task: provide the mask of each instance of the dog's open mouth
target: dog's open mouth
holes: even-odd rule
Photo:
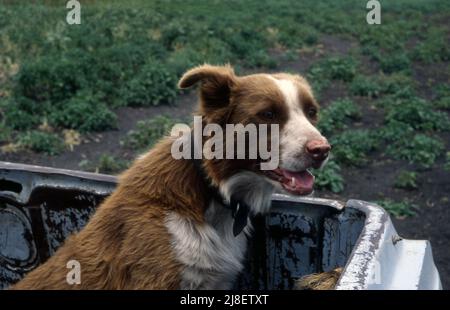
[[[265,175],[271,179],[276,181],[280,183],[283,188],[290,193],[297,195],[306,195],[310,194],[313,190],[314,180],[314,176],[307,170],[296,172],[280,168],[276,168],[278,169],[265,171]]]

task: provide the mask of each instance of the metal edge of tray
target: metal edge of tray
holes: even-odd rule
[[[290,202],[307,204],[314,205],[326,206],[334,209],[338,211],[340,211],[344,209],[344,203],[341,202],[336,200],[322,198],[318,198],[310,196],[297,196],[299,197],[283,194],[276,193],[272,195],[272,201],[286,201]]]
[[[33,172],[43,174],[55,174],[88,179],[96,181],[117,183],[117,177],[109,175],[103,174],[86,172],[80,171],[70,170],[55,168],[32,165],[12,163],[8,162],[0,161],[0,169],[14,170],[18,171]]]
[[[370,280],[376,267],[376,258],[378,251],[382,246],[387,227],[390,223],[390,218],[388,213],[381,207],[373,203],[360,200],[352,200],[347,200],[346,207],[357,209],[364,213],[366,217],[363,228],[347,261],[343,271],[339,279],[335,289],[340,290],[363,290],[367,289]]]
[[[4,191],[0,193],[0,197],[18,205],[28,205],[32,192],[40,188],[50,188],[68,190],[82,190],[88,193],[105,196],[110,194],[114,189],[117,183],[117,177],[108,175],[61,169],[5,162],[0,162],[0,171],[6,172],[6,177],[0,175],[0,181],[6,181],[18,183],[22,186],[19,191]],[[92,186],[95,182],[96,186]]]

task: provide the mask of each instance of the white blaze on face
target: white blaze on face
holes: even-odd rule
[[[293,81],[286,79],[276,79],[271,77],[282,93],[285,99],[285,103],[288,108],[288,118],[287,122],[280,132],[280,167],[288,170],[295,171],[304,170],[307,165],[308,167],[308,158],[305,146],[308,141],[315,139],[324,139],[320,133],[311,123],[304,114],[300,100],[299,88]]]

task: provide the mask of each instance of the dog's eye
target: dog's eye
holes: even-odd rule
[[[265,111],[260,114],[265,118],[271,120],[273,120],[275,117],[275,113],[273,111],[269,110]]]
[[[315,118],[317,115],[317,109],[315,108],[310,108],[308,111],[308,116],[311,118]]]

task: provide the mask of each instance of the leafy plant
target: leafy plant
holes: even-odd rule
[[[448,97],[443,97],[439,99],[434,102],[434,106],[439,109],[441,109],[450,110],[450,96],[446,96]]]
[[[444,169],[448,171],[450,171],[450,152],[447,152],[446,155],[446,160],[444,165]]]
[[[405,94],[408,95],[413,92],[413,90],[415,83],[410,76],[404,74],[404,72],[397,72],[387,75],[381,75],[379,76],[382,92],[383,94],[387,94],[396,95],[397,99],[398,97],[402,98]]]
[[[303,27],[299,27],[294,24],[290,24],[283,31],[276,33],[277,42],[283,46],[291,48],[300,47],[305,45],[309,45],[316,44],[319,38],[319,32],[313,27],[306,25]]]
[[[4,125],[12,129],[24,131],[29,130],[38,125],[40,122],[42,112],[36,110],[39,105],[31,100],[23,97],[18,98],[9,98],[5,101],[4,112]],[[41,103],[40,108],[45,110],[45,105]]]
[[[387,154],[388,154],[394,158],[402,159],[406,159],[412,163],[416,163],[426,168],[431,167],[434,163],[437,157],[443,152],[444,148],[444,144],[439,140],[431,136],[426,135],[422,134],[417,134],[412,137],[405,139],[401,139],[394,143],[388,145],[386,149]]]
[[[384,95],[396,95],[396,97],[404,97],[404,95],[412,93],[414,85],[410,77],[406,76],[402,73],[393,73],[395,74],[385,75],[383,74],[374,76],[370,76],[358,75],[353,81],[350,87],[350,90],[352,94],[360,96],[364,96],[374,98],[380,97]]]
[[[48,55],[37,59],[29,60],[22,65],[17,78],[17,82],[14,93],[19,96],[23,96],[38,102],[47,101],[57,102],[69,98],[85,85],[84,74],[80,73],[76,62],[68,60],[56,55]]]
[[[436,97],[433,103],[436,108],[450,110],[450,86],[445,84],[441,84],[436,87]]]
[[[404,71],[408,72],[410,69],[411,63],[408,57],[405,53],[395,53],[397,54],[384,55],[386,56],[380,58],[380,66],[384,73],[391,73],[395,72]]]
[[[97,164],[96,165],[96,171],[100,172],[101,173],[117,173],[125,170],[128,166],[130,164],[123,160],[117,158],[111,155],[106,154],[102,154],[99,159]]]
[[[323,134],[328,135],[339,129],[345,128],[348,121],[360,119],[361,115],[360,108],[352,101],[348,99],[341,99],[333,102],[326,108],[322,110],[319,121],[318,125]]]
[[[38,131],[31,131],[26,133],[19,138],[19,145],[24,148],[37,152],[41,152],[45,153],[49,155],[58,155],[64,148],[64,143],[62,139],[55,134]]]
[[[436,97],[439,98],[446,97],[450,96],[450,85],[446,84],[440,84],[436,86]]]
[[[7,142],[11,140],[12,133],[10,128],[7,127],[3,121],[0,121],[0,144]]]
[[[135,130],[130,131],[124,141],[124,145],[135,150],[139,150],[150,147],[158,140],[164,135],[168,133],[174,125],[181,122],[181,121],[164,116],[158,116],[149,120],[143,121],[138,122]]]
[[[333,147],[332,152],[337,162],[352,166],[359,166],[367,162],[367,157],[369,153],[377,148],[378,142],[373,132],[359,129],[360,130],[348,130],[336,136],[332,137],[331,142]]]
[[[379,82],[373,78],[368,77],[359,75],[353,81],[350,87],[350,90],[352,94],[359,96],[364,96],[374,98],[379,97],[382,91],[382,87]]]
[[[397,218],[404,218],[406,217],[415,215],[418,208],[419,207],[415,205],[406,200],[400,201],[402,202],[398,202],[389,199],[385,200],[376,202],[381,206],[388,212],[392,215]]]
[[[412,57],[417,60],[420,60],[429,63],[441,61],[448,61],[450,58],[450,48],[446,40],[447,33],[441,29],[435,27],[431,27],[425,37],[424,41],[419,43],[412,53]]]
[[[350,82],[355,76],[357,67],[356,62],[353,58],[349,57],[330,57],[325,59],[314,64],[308,71],[307,75],[309,79],[312,83],[313,87],[317,92],[329,84],[330,80],[341,80],[345,82]]]
[[[396,177],[394,185],[395,187],[405,189],[411,190],[413,189],[417,189],[417,173],[410,171],[400,171]]]
[[[173,71],[176,76],[180,76],[187,70],[195,66],[202,64],[204,61],[201,55],[194,50],[185,46],[185,47],[176,50],[170,53],[168,57],[168,65]]]
[[[176,77],[163,66],[156,63],[152,63],[143,67],[138,75],[127,83],[123,91],[123,98],[127,105],[134,106],[155,106],[164,103],[169,103],[173,102],[176,96]]]
[[[85,171],[90,171],[98,173],[115,174],[119,173],[127,169],[130,163],[125,160],[120,159],[112,155],[108,154],[102,154],[96,162],[91,161],[86,159],[79,162],[78,166]]]
[[[389,142],[396,142],[409,139],[414,133],[414,128],[410,125],[406,123],[394,120],[393,120],[378,128],[376,135],[380,142],[384,141]]]
[[[321,69],[321,74],[325,77],[335,80],[342,80],[347,82],[352,80],[356,73],[356,63],[354,59],[350,57],[340,57],[332,56],[334,57],[329,57],[315,64],[313,68]]]
[[[418,98],[409,98],[409,99],[401,101],[397,104],[390,107],[385,119],[388,123],[393,120],[406,123],[418,130],[450,130],[450,119],[446,113],[432,110],[430,105],[425,100]]]
[[[320,96],[320,92],[323,88],[327,87],[330,83],[330,78],[327,73],[326,68],[322,67],[324,66],[314,65],[312,65],[309,69],[307,75],[307,77],[311,84],[316,94]]]
[[[268,52],[264,50],[255,50],[248,56],[248,60],[245,63],[247,67],[252,68],[264,67],[265,68],[272,69],[276,68],[278,63],[277,62],[274,58],[270,56]]]
[[[335,161],[331,160],[320,170],[315,170],[314,174],[316,177],[315,182],[317,189],[326,189],[330,190],[335,193],[341,193],[344,189],[344,180],[340,172],[340,167]]]
[[[78,130],[82,132],[99,131],[116,128],[117,116],[112,112],[103,104],[97,101],[98,99],[90,93],[80,93],[63,103],[59,109],[53,109],[49,116],[50,123],[54,126]]]
[[[322,63],[323,66],[327,68],[326,72],[327,72],[330,78],[334,80],[342,80],[346,82],[351,81],[354,77],[356,73],[356,63],[354,59],[349,57],[345,58],[332,57]]]

